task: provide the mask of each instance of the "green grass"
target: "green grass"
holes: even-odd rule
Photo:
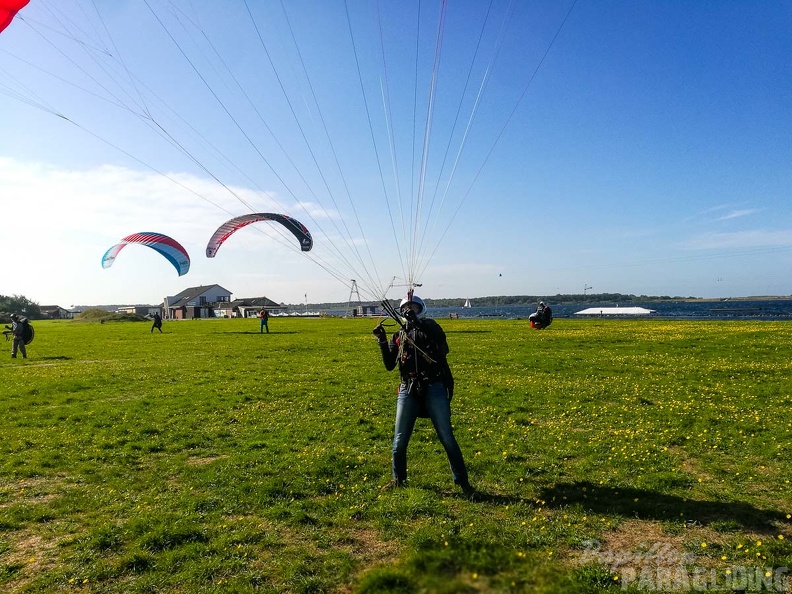
[[[556,320],[550,330],[532,331],[525,320],[444,320],[457,384],[452,421],[480,498],[470,502],[453,486],[445,455],[428,421],[420,421],[409,448],[409,487],[384,493],[378,488],[388,480],[397,375],[383,370],[368,320],[273,318],[270,335],[259,335],[257,320],[165,321],[163,334],[149,334],[150,323],[39,321],[28,359],[0,362],[0,590],[8,592],[473,592],[592,592],[638,588],[642,570],[683,565],[689,575],[702,568],[725,580],[733,568],[792,568],[792,414],[792,323],[751,322]],[[686,589],[684,583],[654,584],[656,590]]]

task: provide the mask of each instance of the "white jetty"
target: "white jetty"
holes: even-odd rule
[[[592,307],[577,312],[573,315],[600,316],[631,316],[648,315],[656,312],[656,310],[652,310],[641,307],[620,307]]]

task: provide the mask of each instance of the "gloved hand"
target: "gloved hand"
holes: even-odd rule
[[[411,329],[419,325],[419,320],[415,312],[411,309],[407,309],[403,314],[406,321],[407,327]]]
[[[380,324],[373,329],[372,334],[377,338],[378,342],[382,343],[387,341],[387,333],[384,327]]]

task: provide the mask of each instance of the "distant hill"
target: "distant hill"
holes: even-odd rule
[[[154,305],[142,304],[119,304],[115,305],[76,305],[69,309],[74,313],[80,313],[89,309],[102,309],[111,312],[116,312],[119,308],[134,307],[158,307]]]

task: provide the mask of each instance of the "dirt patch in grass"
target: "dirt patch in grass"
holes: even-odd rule
[[[685,552],[685,541],[692,537],[692,534],[668,534],[660,523],[647,521],[631,520],[622,524],[616,529],[604,535],[601,547],[601,551],[615,560],[617,565],[630,567],[639,564],[654,567],[666,566],[672,564],[677,564],[684,561],[692,561],[695,555],[689,556]]]
[[[191,457],[186,460],[186,465],[195,467],[207,465],[219,460],[227,458],[227,456],[219,456]]]
[[[668,530],[662,523],[654,521],[629,520],[603,535],[599,540],[588,541],[583,551],[569,557],[573,565],[580,566],[595,564],[605,567],[626,581],[633,581],[647,575],[656,580],[670,579],[679,580],[691,579],[697,573],[722,572],[733,566],[752,567],[767,562],[762,546],[767,545],[768,535],[745,532],[723,534],[710,527],[695,525],[676,530]]]
[[[29,505],[47,503],[59,497],[66,484],[65,477],[33,477],[12,481],[0,482],[0,498],[7,500],[0,504],[0,509],[6,509],[15,505],[24,504]]]
[[[18,568],[15,577],[3,585],[3,591],[11,592],[24,590],[25,586],[35,577],[52,569],[57,565],[55,550],[58,544],[58,539],[46,537],[40,534],[24,530],[8,535],[7,541],[11,544],[10,549],[2,558],[2,564],[8,568]]]
[[[680,469],[690,475],[701,481],[705,481],[709,482],[713,480],[713,476],[702,468],[700,461],[691,458],[683,448],[677,447],[672,447],[668,449],[672,454],[678,457],[680,461]]]
[[[261,529],[277,537],[280,546],[266,551],[260,551],[258,559],[253,561],[253,566],[261,568],[270,566],[284,555],[297,555],[306,554],[318,558],[324,556],[331,550],[345,553],[354,561],[353,581],[363,573],[375,567],[389,566],[395,563],[402,551],[402,544],[395,540],[384,539],[378,530],[364,526],[339,528],[332,538],[331,549],[321,545],[308,533],[279,523],[265,521],[258,524]],[[354,592],[353,583],[344,583],[339,581],[332,591],[340,593]]]
[[[358,563],[358,568],[355,579],[359,579],[362,574],[376,567],[393,565],[402,550],[398,542],[391,540],[383,540],[380,533],[373,529],[362,528],[353,530],[339,542],[338,547],[351,555]],[[335,592],[342,594],[350,593],[355,591],[353,584],[339,584]]]
[[[378,531],[371,529],[356,529],[351,532],[349,537],[347,546],[341,546],[348,550],[356,558],[363,560],[365,565],[378,564],[395,559],[398,555],[400,551],[400,544],[392,540],[382,540],[381,535]]]
[[[681,533],[667,531],[662,523],[654,521],[629,520],[603,535],[601,539],[588,541],[585,548],[575,561],[578,566],[593,562],[606,566],[616,573],[640,572],[645,569],[655,570],[665,568],[685,567],[693,565],[706,568],[715,566],[717,563],[710,553],[727,544],[725,537],[712,529],[698,526],[687,528]]]

